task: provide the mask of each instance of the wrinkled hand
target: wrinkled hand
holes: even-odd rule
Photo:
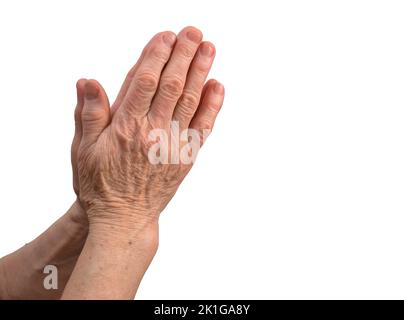
[[[114,104],[110,107],[107,96],[100,84],[94,80],[80,79],[77,84],[78,102],[75,113],[76,125],[76,133],[72,151],[72,156],[75,190],[81,203],[88,215],[90,226],[110,226],[136,229],[148,221],[155,221],[175,193],[181,182],[192,166],[197,150],[191,147],[207,138],[205,132],[211,130],[224,98],[224,87],[214,79],[205,82],[216,52],[212,43],[202,42],[202,33],[193,27],[187,27],[176,36],[171,32],[163,32],[154,36],[144,49],[137,63],[129,72]]]

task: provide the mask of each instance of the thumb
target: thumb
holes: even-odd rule
[[[75,126],[75,131],[73,140],[71,148],[71,159],[73,174],[73,187],[76,194],[78,195],[78,168],[77,164],[78,158],[78,152],[82,137],[82,125],[81,116],[84,103],[84,87],[87,80],[85,79],[78,80],[76,85],[77,97],[77,103],[74,114]]]
[[[101,85],[95,80],[88,80],[84,86],[84,105],[81,113],[82,129],[82,142],[86,145],[90,145],[96,142],[99,136],[108,125],[110,121],[110,107],[107,95]]]

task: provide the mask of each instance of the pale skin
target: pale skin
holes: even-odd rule
[[[73,185],[78,199],[68,213],[36,240],[14,253],[0,260],[0,298],[30,298],[95,299],[133,299],[143,276],[157,251],[158,243],[158,221],[160,215],[191,168],[193,163],[152,164],[147,156],[151,145],[149,134],[154,129],[162,129],[170,134],[172,121],[177,121],[181,132],[193,129],[201,134],[205,130],[211,130],[224,99],[224,86],[214,79],[206,80],[215,55],[215,48],[211,42],[202,41],[202,32],[193,27],[186,27],[177,35],[171,32],[162,32],[155,35],[145,47],[138,61],[128,74],[114,103],[110,106],[107,94],[97,81],[82,79],[77,82],[77,106],[75,111],[76,129],[72,148]],[[56,264],[59,270],[59,290],[43,290],[41,268],[48,264]],[[161,151],[169,153],[184,146],[188,142],[182,141],[178,146],[173,144]],[[20,272],[27,276],[21,277],[14,276]]]

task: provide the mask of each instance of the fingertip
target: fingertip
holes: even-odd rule
[[[79,89],[85,88],[84,87],[84,86],[87,81],[87,79],[83,78],[79,78],[81,79],[77,80],[76,84],[76,88]]]
[[[205,86],[208,87],[213,87],[217,82],[217,80],[215,79],[210,79],[206,82]]]
[[[213,43],[212,43],[208,41],[204,41],[200,44],[199,49],[200,53],[205,56],[211,57],[216,54],[216,49]]]
[[[82,142],[86,144],[94,143],[102,132],[108,125],[110,121],[110,111],[108,99],[105,92],[99,82],[93,79],[90,79],[85,82],[84,87],[85,95],[83,109],[81,113],[81,117],[83,132],[83,137]]]
[[[165,31],[161,33],[162,38],[165,44],[170,47],[173,47],[176,41],[177,37],[175,33],[171,31]]]
[[[180,31],[183,32],[194,32],[199,34],[202,35],[202,31],[198,28],[194,26],[190,25],[186,26]]]
[[[218,81],[215,82],[217,83],[215,83],[213,88],[215,93],[220,95],[224,95],[225,91],[224,85],[222,84]]]
[[[100,90],[100,86],[98,82],[95,80],[91,79],[87,81],[86,82],[84,87],[85,89],[85,98],[88,100],[93,100],[97,98],[98,98]]]
[[[76,88],[77,100],[77,104],[79,105],[83,103],[84,95],[84,91],[85,91],[84,87],[87,80],[83,78],[80,78],[76,83]]]
[[[194,42],[198,42],[202,41],[203,35],[203,33],[197,28],[193,26],[187,26],[181,30],[180,34],[184,34],[188,39]]]

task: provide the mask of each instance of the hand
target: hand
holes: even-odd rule
[[[77,198],[75,202],[72,206],[73,210],[69,210],[68,214],[71,219],[81,225],[88,227],[88,220],[87,215],[84,210],[79,200],[79,190],[78,167],[78,152],[80,145],[82,137],[82,130],[81,113],[84,103],[84,89],[83,87],[84,81],[77,81],[77,103],[74,116],[75,124],[75,131],[74,136],[71,147],[71,160],[73,179],[73,188]]]
[[[158,216],[173,196],[183,179],[190,170],[192,163],[184,163],[171,160],[180,154],[194,158],[196,151],[187,148],[187,141],[176,141],[170,136],[175,130],[171,125],[173,120],[178,122],[180,132],[185,131],[185,139],[192,128],[202,135],[203,129],[211,130],[224,98],[224,88],[219,82],[212,80],[205,82],[214,58],[215,49],[212,43],[202,42],[202,33],[193,27],[187,27],[180,32],[177,37],[171,32],[163,32],[154,36],[144,49],[137,63],[129,72],[114,104],[110,109],[107,95],[99,83],[94,80],[79,80],[77,85],[79,101],[76,111],[76,123],[82,134],[77,151],[77,173],[75,177],[75,188],[80,201],[88,215],[90,229],[96,226],[137,230],[149,223],[158,220]],[[169,140],[168,146],[161,144],[156,157],[150,157],[151,151],[156,146],[156,132],[165,132]],[[159,157],[167,161],[157,164],[153,161]],[[162,143],[162,135],[157,134]]]

